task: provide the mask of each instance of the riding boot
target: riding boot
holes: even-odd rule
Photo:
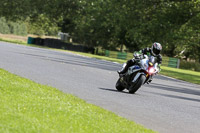
[[[119,75],[120,74],[124,74],[128,69],[128,65],[126,63],[126,66],[122,68],[122,69],[117,71]]]
[[[129,67],[134,64],[134,61],[132,60],[128,60],[125,67],[121,68],[123,69],[118,71],[117,70],[118,74],[122,74],[126,73]]]

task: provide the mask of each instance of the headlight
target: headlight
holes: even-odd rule
[[[149,75],[153,74],[155,71],[154,67],[149,67],[148,71]]]

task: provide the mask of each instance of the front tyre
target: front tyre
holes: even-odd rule
[[[122,91],[126,88],[122,86],[120,81],[120,77],[118,80],[119,81],[117,81],[115,86],[118,91]]]
[[[135,85],[131,85],[129,89],[129,93],[134,94],[141,86],[145,81],[146,79],[147,78],[143,75],[142,74]]]

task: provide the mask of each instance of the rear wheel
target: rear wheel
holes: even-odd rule
[[[119,81],[117,81],[115,86],[118,91],[122,91],[126,88],[122,86],[120,81],[120,77],[118,80]]]
[[[134,94],[141,86],[145,81],[146,77],[143,75],[142,74],[135,85],[131,85],[129,89],[129,93]]]

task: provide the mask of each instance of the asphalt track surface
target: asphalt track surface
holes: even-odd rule
[[[182,81],[162,76],[156,76],[150,85],[145,85],[136,92],[136,94],[129,94],[127,91],[121,92],[116,91],[115,84],[118,78],[118,74],[115,72],[122,66],[119,64],[110,62],[81,56],[70,53],[46,49],[25,46],[2,42],[0,42],[0,67],[10,72],[42,84],[53,86],[66,93],[72,94],[91,103],[116,113],[117,114],[153,130],[163,133],[200,133],[200,86]]]

